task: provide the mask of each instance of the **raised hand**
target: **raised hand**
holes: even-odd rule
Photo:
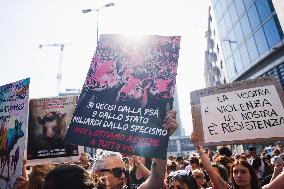
[[[177,121],[176,118],[176,113],[178,113],[174,110],[169,110],[171,111],[168,111],[163,121],[163,123],[162,127],[167,130],[168,130],[169,134],[170,135],[171,135],[175,132],[178,127]]]

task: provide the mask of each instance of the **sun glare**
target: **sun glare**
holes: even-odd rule
[[[127,41],[132,42],[136,44],[139,44],[143,42],[143,35],[139,34],[129,33],[124,35],[126,36],[125,37]]]

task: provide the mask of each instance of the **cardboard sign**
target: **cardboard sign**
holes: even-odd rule
[[[248,142],[250,143],[284,139],[284,111],[281,99],[282,98],[281,93],[282,89],[275,79],[266,77],[257,79],[238,82],[192,92],[191,96],[193,108],[194,122],[197,127],[201,126],[201,128],[195,128],[205,144],[235,144]]]
[[[19,81],[2,86],[0,86],[0,157],[1,161],[0,168],[0,188],[10,189],[21,174],[23,162],[23,157],[25,146],[27,121],[28,109],[29,91],[29,87],[30,79],[28,78]]]
[[[51,162],[61,162],[68,161],[70,156],[79,156],[78,146],[69,144],[64,142],[64,138],[67,130],[71,121],[72,116],[76,106],[77,96],[59,96],[61,97],[44,98],[38,99],[34,99],[30,100],[30,111],[29,115],[28,138],[27,159],[29,165],[50,163]],[[65,159],[59,157],[66,157]]]
[[[69,129],[65,139],[67,142],[96,148],[100,148],[112,151],[118,151],[127,154],[136,154],[141,156],[150,157],[165,158],[166,154],[168,139],[168,132],[161,127],[163,119],[166,113],[166,107],[172,104],[175,87],[176,75],[179,51],[180,37],[156,36],[144,36],[140,43],[134,42],[122,35],[101,35],[100,40],[86,79]]]

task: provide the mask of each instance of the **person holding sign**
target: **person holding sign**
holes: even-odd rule
[[[99,176],[100,183],[97,189],[128,189],[130,184],[128,172],[125,168],[122,158],[121,154],[117,152],[108,151],[104,150],[98,150],[96,156],[95,163],[95,167],[96,171]],[[162,187],[166,171],[166,160],[154,159],[152,162],[151,171],[150,175],[146,181],[141,184],[138,188],[141,189],[157,189]],[[176,110],[169,110],[164,120],[163,128],[168,130],[171,135],[178,127],[176,120]]]
[[[232,166],[230,171],[231,173],[232,184],[231,186],[224,181],[221,177],[213,168],[209,160],[207,155],[204,153],[204,149],[199,145],[200,141],[198,141],[198,139],[195,133],[192,133],[191,139],[199,155],[205,169],[208,173],[212,183],[213,183],[214,189],[283,189],[284,187],[284,174],[283,172],[273,181],[269,184],[262,187],[260,187],[260,184],[257,176],[254,171],[254,170],[250,164],[246,161],[241,159],[237,160],[236,161]]]

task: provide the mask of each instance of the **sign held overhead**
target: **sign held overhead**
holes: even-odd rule
[[[192,109],[194,124],[194,130],[202,140],[201,143],[206,145],[215,144],[221,145],[230,144],[250,143],[268,141],[279,140],[284,138],[284,112],[281,93],[282,89],[275,79],[271,77],[265,77],[252,80],[241,81],[191,92],[191,97]]]

